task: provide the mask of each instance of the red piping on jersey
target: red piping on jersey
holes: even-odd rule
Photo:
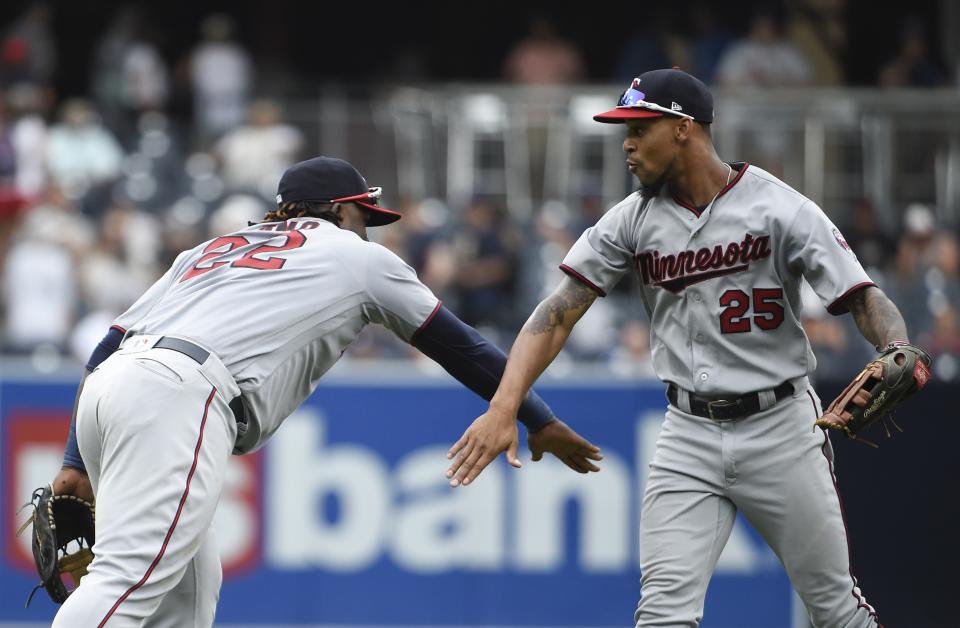
[[[874,287],[877,285],[872,282],[862,282],[850,288],[834,301],[826,308],[829,313],[833,315],[839,315],[848,312],[848,309],[840,303],[850,295],[862,289],[869,287]]]
[[[828,465],[830,475],[837,497],[840,508],[842,521],[847,544],[848,556],[848,572],[852,580],[852,586],[851,593],[857,603],[857,608],[863,608],[867,609],[870,617],[874,619],[878,626],[882,628],[876,610],[866,602],[865,602],[857,591],[857,580],[852,571],[852,549],[848,532],[847,527],[845,511],[834,471],[833,464],[825,451],[829,441],[827,430],[823,430],[824,438],[824,442],[820,449]],[[809,390],[806,390],[813,406],[815,418],[819,418],[820,412],[814,399]]]
[[[578,272],[572,268],[565,264],[561,264],[559,267],[562,271],[580,281],[599,294],[599,296],[603,297],[607,296],[605,291]]]
[[[714,202],[732,188],[740,179],[747,169],[749,165],[748,163],[744,163],[742,167],[733,179],[723,187],[712,202]],[[673,200],[679,205],[693,212],[697,217],[701,217],[702,211],[698,208],[679,199],[673,194]]]
[[[217,391],[214,386],[206,401],[200,427],[199,434],[195,449],[192,465],[187,477],[185,488],[180,500],[176,514],[158,553],[142,578],[125,592],[110,609],[98,625],[98,628],[102,628],[111,617],[120,605],[124,601],[135,591],[144,585],[164,554],[173,532],[177,525],[189,492],[190,485],[198,463],[199,454],[203,439],[205,425],[208,415],[209,407]]]
[[[411,344],[415,341],[418,336],[432,321],[441,308],[442,306],[442,301],[438,301],[436,306],[428,317],[414,333],[411,338]]]
[[[110,329],[115,329],[119,331],[121,333],[125,335],[127,332],[127,330],[118,325],[111,325]]]

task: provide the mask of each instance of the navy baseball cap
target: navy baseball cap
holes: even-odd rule
[[[606,123],[621,123],[633,119],[658,117],[669,115],[689,118],[699,122],[712,123],[714,118],[713,97],[708,87],[698,79],[683,71],[675,68],[648,71],[633,80],[629,88],[622,94],[615,109],[592,116],[595,121]]]
[[[276,198],[278,205],[296,201],[308,201],[318,203],[351,202],[361,206],[368,210],[367,226],[379,226],[393,223],[401,218],[401,213],[379,206],[379,201],[383,188],[369,187],[363,176],[349,163],[341,159],[319,156],[296,164],[287,169],[281,177]]]

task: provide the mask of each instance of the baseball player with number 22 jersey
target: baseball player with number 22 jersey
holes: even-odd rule
[[[370,188],[353,166],[339,159],[319,157],[291,166],[280,180],[277,207],[262,222],[211,240],[180,254],[167,273],[121,316],[92,355],[81,388],[62,469],[53,482],[54,493],[96,499],[96,540],[89,572],[66,600],[52,625],[59,627],[212,626],[222,578],[212,521],[223,485],[229,456],[259,449],[314,389],[367,323],[381,324],[437,362],[470,389],[490,400],[506,362],[505,355],[446,309],[407,264],[385,247],[367,240],[366,228],[394,223],[401,215],[379,205],[380,188]],[[595,469],[600,452],[557,419],[537,394],[529,394],[518,414],[529,430],[528,443],[535,457],[549,451],[580,473]],[[521,466],[514,448],[509,455],[511,464]]]
[[[878,626],[877,614],[861,592],[852,574],[828,431],[812,428],[822,413],[820,401],[807,380],[817,363],[800,322],[800,288],[804,277],[832,314],[851,311],[862,334],[879,348],[908,339],[901,314],[868,277],[838,230],[816,204],[757,166],[720,161],[709,134],[714,112],[711,93],[699,80],[677,69],[650,71],[635,79],[613,110],[595,116],[596,121],[625,124],[627,165],[642,187],[611,209],[573,245],[560,267],[568,277],[535,310],[513,345],[504,377],[485,414],[478,418],[451,450],[451,484],[467,484],[517,436],[513,417],[532,384],[558,353],[574,324],[597,297],[605,296],[624,275],[636,272],[641,282],[640,297],[650,320],[652,356],[658,377],[667,384],[668,409],[656,445],[641,509],[641,594],[635,626],[697,626],[702,618],[706,587],[740,510],[779,556],[815,627]]]

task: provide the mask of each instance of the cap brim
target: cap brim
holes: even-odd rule
[[[370,211],[367,221],[367,226],[380,226],[389,224],[397,221],[403,216],[400,213],[386,208],[358,201],[350,201]]]
[[[593,116],[594,121],[605,123],[622,123],[627,120],[660,117],[664,116],[664,113],[640,108],[618,108],[620,107]]]

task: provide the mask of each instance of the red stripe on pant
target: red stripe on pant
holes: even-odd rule
[[[214,387],[207,399],[205,405],[198,438],[195,449],[192,465],[186,480],[185,488],[180,500],[176,514],[165,537],[159,552],[140,581],[129,588],[117,601],[107,613],[98,625],[98,628],[103,628],[121,604],[135,591],[144,585],[163,556],[173,532],[176,527],[182,512],[198,462],[199,454],[203,439],[204,431],[210,405],[216,393],[216,388]]]

